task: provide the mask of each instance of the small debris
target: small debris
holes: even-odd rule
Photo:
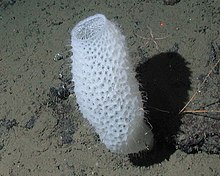
[[[64,83],[63,85],[61,85],[58,87],[57,88],[53,87],[50,88],[49,96],[54,103],[59,102],[59,100],[65,100],[69,97],[70,93],[68,89]]]
[[[58,61],[64,59],[64,58],[63,54],[59,53],[57,53],[54,57],[54,61]]]
[[[66,85],[65,84],[61,86],[62,87],[57,88],[57,95],[60,99],[65,100],[69,97],[70,93]]]
[[[179,2],[181,1],[179,0],[163,0],[165,6],[166,5],[174,5]]]
[[[9,6],[13,6],[16,2],[16,0],[4,0],[0,1],[0,8],[3,7],[1,8],[5,9]]]
[[[64,51],[62,51],[56,54],[55,55],[53,60],[55,61],[59,61],[65,59],[70,58],[72,54],[72,52],[68,50]]]
[[[213,71],[213,73],[219,75],[219,71],[220,63],[218,63],[218,65],[217,63],[220,58],[220,54],[217,53],[220,53],[220,46],[217,46],[219,45],[215,42],[211,42],[210,51],[209,59],[207,63],[207,65],[211,65],[212,68],[215,64],[217,64],[214,68]]]
[[[33,128],[36,121],[36,119],[33,115],[30,120],[26,123],[25,127],[28,129],[32,129]]]
[[[58,121],[58,132],[60,136],[62,141],[61,142],[62,145],[67,144],[69,144],[73,142],[73,140],[72,136],[75,132],[76,130],[76,126],[73,122],[73,120],[70,116],[66,116],[68,117],[60,118]]]
[[[3,126],[4,127],[8,130],[12,128],[13,128],[13,127],[18,125],[18,122],[14,119],[10,120],[6,119],[1,119],[0,122],[0,127]]]

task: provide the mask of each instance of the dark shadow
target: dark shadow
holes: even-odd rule
[[[129,155],[131,162],[135,165],[142,166],[146,166],[151,165],[155,163],[159,163],[164,160],[169,158],[171,154],[175,151],[175,146],[173,138],[177,133],[181,124],[178,114],[181,109],[184,105],[188,98],[188,94],[187,92],[190,88],[190,80],[189,80],[191,73],[184,58],[177,53],[171,52],[166,53],[162,53],[151,58],[146,62],[138,66],[137,71],[137,78],[139,81],[141,86],[140,89],[142,93],[144,101],[144,109],[148,112],[147,116],[153,128],[155,143],[153,150],[150,152],[142,152],[138,154],[134,155],[135,154]],[[147,99],[146,101],[145,95],[147,95]]]

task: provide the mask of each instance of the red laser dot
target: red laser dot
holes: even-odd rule
[[[160,24],[161,27],[165,26],[165,23],[161,21]]]

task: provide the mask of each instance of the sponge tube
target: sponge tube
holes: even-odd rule
[[[75,85],[74,90],[79,108],[83,115],[95,129],[99,135],[101,140],[111,152],[124,154],[135,153],[145,149],[151,149],[153,145],[153,135],[150,126],[144,122],[144,118],[143,105],[139,88],[138,83],[135,77],[135,71],[129,59],[128,50],[126,45],[125,38],[121,33],[118,27],[101,14],[97,14],[87,18],[76,25],[71,32],[72,59],[72,73],[73,81]]]

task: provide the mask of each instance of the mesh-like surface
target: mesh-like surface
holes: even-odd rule
[[[138,109],[142,107],[141,97],[138,88],[138,84],[135,78],[134,72],[128,60],[124,37],[115,25],[105,19],[100,19],[101,22],[92,19],[91,23],[85,20],[85,25],[98,30],[87,33],[88,30],[77,26],[73,30],[71,34],[76,34],[78,39],[80,35],[81,40],[74,40],[75,36],[72,36],[72,50],[73,54],[72,59],[72,68],[73,80],[75,84],[75,91],[77,102],[84,117],[94,126],[102,141],[107,147],[109,149],[114,152],[123,152],[122,145],[126,145],[127,138],[132,131],[129,127],[131,126],[135,118],[143,118],[143,112]],[[106,21],[104,25],[102,25],[102,21]],[[96,37],[94,39],[93,37],[95,33]],[[90,34],[93,38],[89,38]],[[96,21],[98,26],[96,27]],[[80,26],[84,26],[81,23]],[[85,34],[85,37],[81,35]],[[76,28],[77,32],[74,31]]]

